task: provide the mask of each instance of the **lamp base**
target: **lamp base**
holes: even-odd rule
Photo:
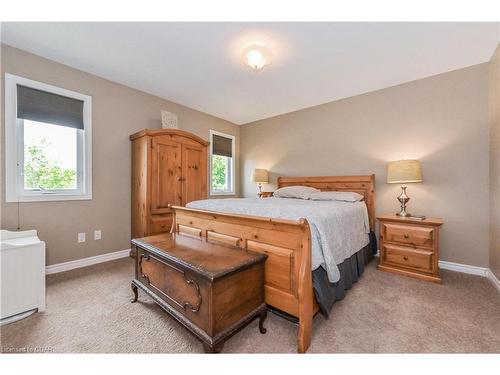
[[[257,195],[260,199],[262,192],[262,184],[260,183],[258,183],[258,191]]]
[[[412,216],[406,210],[406,205],[410,199],[406,194],[406,184],[402,184],[401,187],[402,191],[400,195],[397,198],[401,205],[400,208],[400,212],[395,215],[402,217],[407,217]]]

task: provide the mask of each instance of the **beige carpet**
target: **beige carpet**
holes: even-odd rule
[[[443,270],[443,285],[437,285],[377,271],[372,261],[364,275],[343,300],[335,304],[331,319],[326,320],[319,314],[315,317],[312,342],[309,352],[349,353],[407,352],[411,353],[432,352],[489,352],[500,353],[500,295],[487,279]],[[17,322],[0,327],[2,352],[43,350],[57,352],[125,353],[136,352],[184,353],[203,352],[201,343],[141,293],[141,303],[131,304],[130,281],[133,273],[131,260],[127,258],[47,277],[47,311]],[[268,334],[260,335],[256,320],[225,343],[224,352],[296,353],[296,325],[270,313],[266,325]]]

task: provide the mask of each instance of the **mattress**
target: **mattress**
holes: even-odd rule
[[[312,270],[322,267],[326,271],[329,282],[334,283],[340,280],[340,273],[338,265],[369,244],[369,238],[370,228],[367,208],[365,202],[318,201],[273,197],[264,199],[254,198],[211,199],[189,202],[186,207],[204,210],[296,220],[303,218],[308,220],[311,231],[312,253]]]

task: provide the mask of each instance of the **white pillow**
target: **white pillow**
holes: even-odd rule
[[[290,186],[284,187],[276,190],[273,194],[274,197],[283,198],[309,199],[312,193],[320,192],[320,190],[311,187],[303,186]]]
[[[310,197],[311,200],[324,201],[336,201],[355,202],[363,200],[364,198],[362,195],[355,192],[333,191],[325,191],[323,192],[316,192],[311,194]]]

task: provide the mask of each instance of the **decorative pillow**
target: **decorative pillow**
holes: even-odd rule
[[[313,200],[322,201],[336,201],[355,202],[363,200],[364,198],[362,195],[355,192],[333,191],[325,191],[323,192],[316,192],[311,194],[309,199]]]
[[[311,194],[318,192],[320,192],[320,190],[311,187],[303,186],[290,186],[284,187],[276,190],[273,194],[274,197],[285,198],[310,199]]]

